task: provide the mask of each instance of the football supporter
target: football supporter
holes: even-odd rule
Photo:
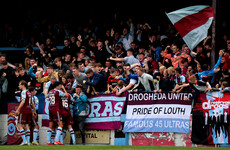
[[[75,132],[78,128],[79,129],[81,134],[82,140],[82,144],[85,144],[85,134],[84,125],[86,117],[86,107],[87,97],[83,91],[82,93],[82,87],[78,85],[76,88],[75,92],[76,92],[73,97],[75,99],[74,104],[73,110],[74,112],[74,128]]]

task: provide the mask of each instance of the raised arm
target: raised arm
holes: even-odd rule
[[[122,94],[124,92],[130,89],[133,85],[132,83],[129,83],[127,86],[117,93],[115,94],[118,96]]]
[[[125,59],[123,58],[115,58],[111,57],[108,59],[115,61],[125,61]]]
[[[213,70],[215,69],[220,65],[222,57],[224,53],[223,50],[220,50],[219,53],[219,58],[217,62],[213,68],[212,67],[211,71],[215,71]]]
[[[41,47],[39,43],[40,42],[36,42],[36,47],[37,45],[40,51],[40,53],[42,56],[46,54],[45,53],[43,49]]]
[[[163,56],[168,59],[171,59],[171,54],[168,54],[168,52],[167,48],[170,48],[170,46],[167,46],[163,53]]]
[[[62,84],[62,88],[65,94],[65,97],[68,97],[68,94],[64,86]]]

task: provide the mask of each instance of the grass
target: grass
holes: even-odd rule
[[[101,150],[146,150],[150,149],[159,150],[208,150],[217,149],[214,147],[163,147],[143,146],[119,146],[101,145],[74,145],[56,146],[26,146],[12,145],[9,145],[5,146],[0,146],[0,150],[77,150],[85,149]],[[222,150],[229,150],[229,148],[219,148]]]

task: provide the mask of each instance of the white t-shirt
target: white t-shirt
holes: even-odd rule
[[[130,79],[130,83],[134,85],[135,84],[137,83],[137,80],[133,79]]]
[[[133,56],[128,56],[130,57],[124,57],[125,61],[125,63],[130,63],[128,64],[132,65],[139,62],[140,61]]]

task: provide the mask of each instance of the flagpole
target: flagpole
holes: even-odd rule
[[[216,56],[215,58],[216,44],[216,0],[212,0],[212,5],[214,12],[214,16],[212,26],[212,43],[211,58],[211,68],[213,68],[215,64]]]

